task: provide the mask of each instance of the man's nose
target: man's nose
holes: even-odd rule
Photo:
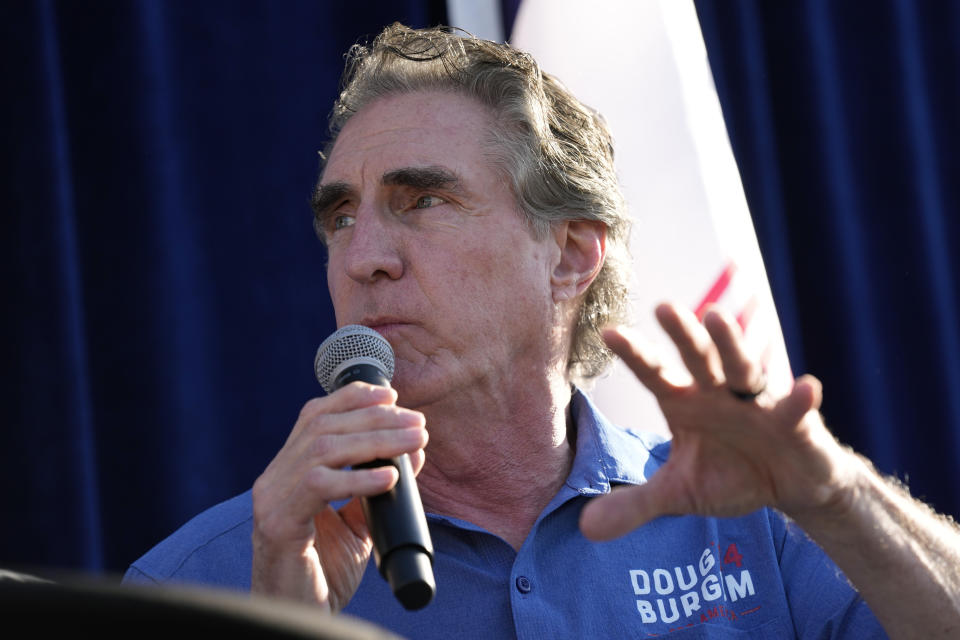
[[[348,276],[357,282],[368,283],[384,278],[393,280],[400,278],[403,272],[403,262],[398,241],[393,230],[385,222],[381,214],[372,209],[358,212],[351,233],[345,261],[345,268]]]

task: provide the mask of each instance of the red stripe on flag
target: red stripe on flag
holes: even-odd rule
[[[737,321],[744,333],[746,333],[747,328],[757,308],[758,304],[757,296],[753,295],[747,302],[744,308],[737,317]]]
[[[736,270],[735,262],[730,261],[699,304],[695,309],[695,313],[698,319],[702,320],[706,310],[709,305],[717,302],[728,287]]]

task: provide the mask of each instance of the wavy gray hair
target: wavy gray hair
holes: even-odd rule
[[[630,220],[614,169],[612,138],[601,116],[575,98],[556,78],[542,71],[530,55],[503,44],[483,40],[442,27],[416,30],[394,23],[377,36],[370,46],[354,45],[348,53],[340,95],[330,116],[330,140],[325,151],[326,158],[346,122],[367,104],[388,95],[427,90],[451,91],[472,97],[490,109],[498,126],[490,131],[489,155],[512,183],[512,189],[535,237],[544,238],[554,223],[570,220],[602,221],[608,233],[605,263],[583,297],[568,357],[568,374],[585,380],[601,373],[612,358],[599,333],[602,326],[626,320],[629,271],[625,248]]]

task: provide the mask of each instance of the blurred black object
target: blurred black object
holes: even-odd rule
[[[56,634],[66,637],[111,637],[118,635],[133,637],[229,637],[233,639],[252,638],[352,640],[396,640],[400,637],[369,623],[340,615],[333,616],[321,613],[307,605],[199,587],[185,587],[122,585],[107,581],[79,578],[51,581],[30,575],[0,570],[0,616],[4,621],[5,637],[51,637]]]

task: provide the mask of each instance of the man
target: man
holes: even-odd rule
[[[332,141],[314,199],[317,229],[328,249],[328,284],[339,324],[369,325],[387,338],[398,356],[392,390],[355,383],[305,405],[285,444],[251,491],[201,515],[130,567],[127,580],[204,582],[312,602],[322,610],[358,614],[410,637],[647,637],[685,629],[701,638],[741,632],[758,637],[875,637],[886,631],[893,637],[947,637],[960,632],[957,528],[875,474],[868,463],[834,441],[817,414],[821,387],[813,377],[799,378],[789,396],[775,400],[763,393],[763,371],[744,354],[735,322],[715,309],[700,324],[690,313],[667,304],[657,309],[657,318],[678,347],[692,381],[674,382],[626,334],[601,328],[622,318],[624,295],[622,259],[627,224],[605,125],[528,56],[499,45],[435,30],[413,31],[394,24],[369,49],[355,48],[348,63],[347,82],[331,118]],[[358,498],[384,492],[397,481],[393,468],[351,468],[360,462],[410,453],[436,547],[437,600],[420,612],[404,612],[369,562],[371,543]],[[601,371],[609,359],[606,343],[657,397],[674,435],[670,445],[608,425],[575,384]],[[853,590],[833,563],[782,512],[804,528],[860,591]]]

